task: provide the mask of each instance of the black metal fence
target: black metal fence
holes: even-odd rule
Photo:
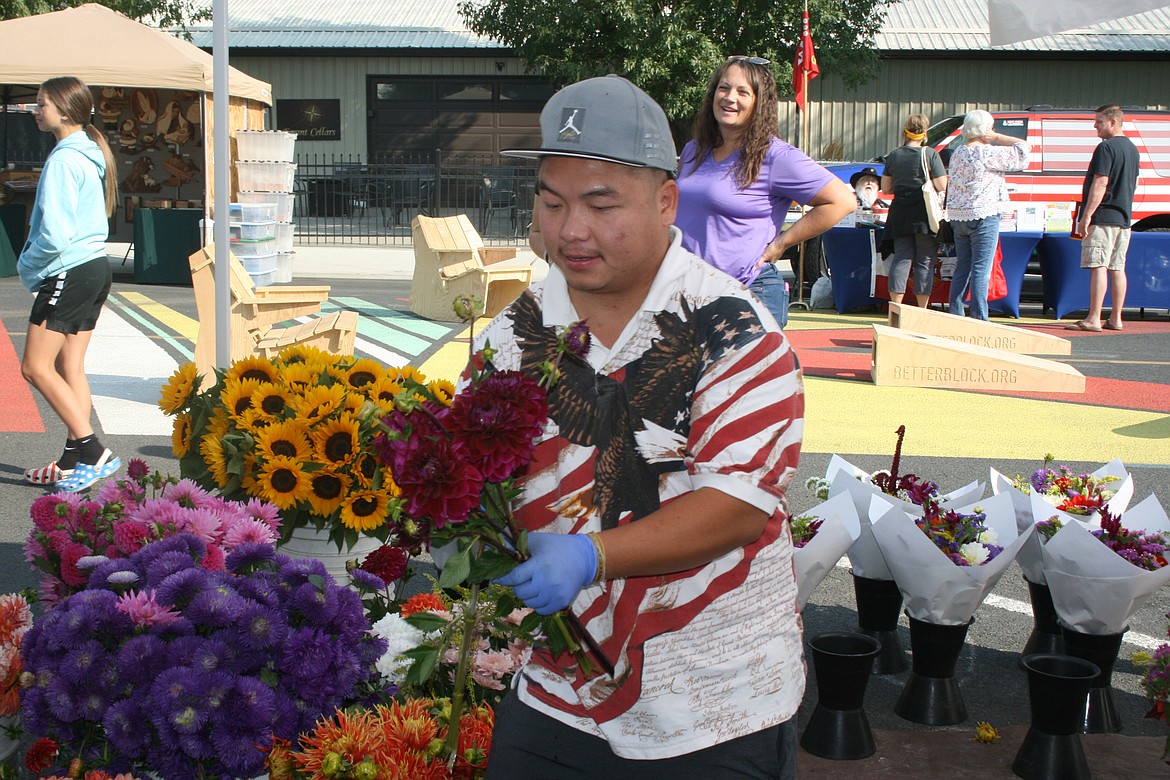
[[[515,243],[526,238],[531,219],[535,184],[536,161],[501,158],[495,155],[443,154],[436,152],[434,156],[386,155],[367,162],[357,156],[298,156],[294,185],[294,219],[297,244],[332,244],[409,245],[411,241],[411,222],[416,215],[443,216],[466,213],[487,244]]]

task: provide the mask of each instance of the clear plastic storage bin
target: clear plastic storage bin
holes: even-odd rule
[[[276,221],[277,204],[271,201],[262,202],[242,202],[229,204],[229,223],[262,223]]]
[[[287,283],[292,281],[293,275],[293,252],[281,252],[276,255],[276,263],[274,277],[273,281],[277,283]]]
[[[254,286],[261,287],[274,283],[275,279],[276,270],[274,269],[269,271],[249,274],[252,279]]]
[[[277,256],[276,252],[248,257],[242,257],[240,259],[246,271],[251,275],[262,273],[266,273],[275,271],[277,267]]]
[[[240,191],[237,196],[240,203],[245,204],[275,204],[275,213],[274,217],[277,222],[292,222],[295,196],[291,193],[251,192]]]
[[[296,134],[283,131],[267,131],[241,130],[236,133],[238,159],[242,161],[259,161],[282,162],[290,163],[294,161],[294,146],[296,138]]]
[[[241,161],[236,163],[239,186],[239,190],[250,191],[292,193],[297,164],[282,162],[249,162]]]
[[[274,233],[277,252],[289,252],[293,251],[294,234],[294,224],[287,222],[278,222],[274,224],[275,229]]]
[[[242,222],[229,224],[229,236],[231,241],[251,241],[271,239],[277,237],[277,223],[273,221],[254,223]]]
[[[232,252],[238,258],[242,259],[272,254],[275,255],[275,246],[274,239],[269,239],[258,241],[230,241],[230,247]]]

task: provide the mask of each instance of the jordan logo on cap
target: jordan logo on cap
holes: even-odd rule
[[[565,141],[577,141],[582,134],[582,130],[577,127],[578,120],[583,126],[585,115],[585,109],[577,108],[565,108],[562,112],[562,126],[558,133],[558,140]]]

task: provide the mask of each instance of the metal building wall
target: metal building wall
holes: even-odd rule
[[[338,141],[297,141],[297,155],[346,156],[367,154],[367,75],[429,76],[472,76],[527,75],[517,58],[492,56],[482,57],[357,57],[326,55],[322,56],[255,57],[232,57],[231,64],[242,71],[272,84],[274,100],[337,98],[341,101],[342,140]]]
[[[1108,103],[1162,110],[1170,109],[1170,61],[1028,60],[920,59],[916,60],[884,60],[879,76],[861,88],[847,90],[839,78],[829,75],[810,82],[811,112],[809,147],[816,158],[825,159],[823,153],[831,142],[839,141],[844,154],[838,159],[867,160],[886,153],[900,143],[899,132],[907,114],[924,113],[934,122],[980,107],[989,111],[1016,110],[1043,103],[1060,108],[1092,108]],[[781,134],[792,143],[798,139],[797,113],[792,102],[784,102],[780,111]]]

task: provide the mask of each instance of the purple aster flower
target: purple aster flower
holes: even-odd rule
[[[207,675],[229,665],[234,654],[228,644],[221,640],[212,638],[207,638],[197,646],[191,656],[191,666],[196,670]]]
[[[563,334],[563,341],[565,352],[579,359],[585,359],[591,346],[591,335],[587,323],[587,318],[573,323]]]
[[[192,566],[172,573],[157,583],[155,590],[155,596],[157,601],[162,604],[172,605],[182,609],[200,592],[212,575],[201,567]]]
[[[204,642],[203,637],[193,634],[187,636],[177,637],[166,643],[167,653],[167,667],[189,667],[193,665],[195,656]]]
[[[172,574],[189,570],[198,565],[187,552],[173,551],[168,551],[156,557],[148,563],[145,569],[145,583],[147,587],[157,587]],[[198,560],[202,560],[205,547],[199,556]],[[148,550],[151,545],[147,545],[143,550]],[[186,538],[194,539],[194,537],[187,536]]]
[[[140,708],[138,700],[134,698],[128,698],[112,703],[101,718],[106,737],[114,748],[126,758],[132,760],[144,757],[152,736],[145,715]]]
[[[310,576],[315,575],[327,578],[327,581],[332,581],[332,577],[326,570],[323,562],[315,558],[300,558],[294,559],[290,558],[280,563],[280,576],[281,580],[294,587],[309,581]]]
[[[90,721],[100,721],[111,703],[96,686],[83,686],[78,689],[76,699],[76,710],[79,718]]]
[[[226,570],[235,573],[246,573],[257,566],[271,562],[275,556],[275,547],[271,544],[261,544],[246,542],[235,546],[227,556],[226,561]]]
[[[268,650],[279,645],[283,640],[286,629],[286,623],[281,613],[262,603],[252,602],[243,609],[236,627],[241,644],[249,650],[256,651]]]
[[[75,685],[85,684],[97,664],[101,662],[106,650],[98,640],[86,640],[68,651],[57,668],[62,676]]]
[[[240,730],[249,731],[266,728],[274,722],[278,709],[278,696],[275,690],[255,677],[237,677],[231,694],[225,698],[218,715],[226,723],[231,723]]]
[[[360,568],[354,568],[348,572],[355,585],[362,589],[376,591],[380,592],[386,590],[386,584],[379,576]]]
[[[267,735],[262,731],[251,731],[218,729],[212,732],[212,742],[216,756],[222,764],[226,774],[233,777],[247,778],[265,774],[265,754],[257,750],[257,746]]]
[[[201,627],[218,628],[232,625],[239,617],[246,603],[244,599],[228,587],[220,587],[202,590],[193,597],[184,612],[185,616],[197,626]]]
[[[44,691],[47,707],[52,716],[61,721],[71,722],[78,718],[77,702],[77,692],[74,687],[64,679],[57,677],[50,682]]]
[[[327,625],[336,613],[338,605],[337,588],[330,583],[322,588],[311,582],[307,582],[294,588],[289,599],[289,606],[298,612],[310,625],[321,626]]]
[[[167,656],[167,645],[161,638],[153,634],[148,633],[131,636],[119,649],[116,657],[119,675],[130,683],[142,682],[153,678],[158,668],[164,663]]]

